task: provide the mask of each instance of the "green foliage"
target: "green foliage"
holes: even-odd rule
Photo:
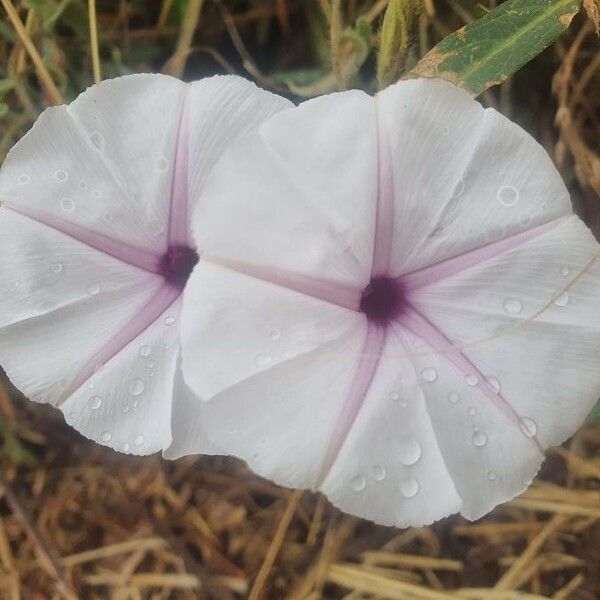
[[[586,422],[591,423],[596,422],[600,422],[600,401],[598,401],[594,408],[589,415]]]
[[[553,43],[568,27],[573,17],[581,9],[581,0],[508,0],[473,23],[446,37],[421,60],[411,74],[420,76],[437,77],[449,80],[475,94],[479,94],[486,89],[503,81]]]

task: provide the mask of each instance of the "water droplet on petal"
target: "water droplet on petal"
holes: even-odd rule
[[[386,471],[384,467],[380,465],[374,465],[372,468],[373,478],[377,481],[383,481],[386,477]]]
[[[490,471],[487,472],[487,476],[488,480],[492,481],[496,480],[496,476],[495,472],[490,470]]]
[[[460,400],[460,395],[456,392],[453,391],[448,394],[448,399],[450,403],[455,404]]]
[[[18,183],[21,185],[25,185],[29,184],[31,180],[30,176],[26,174],[21,174],[18,179]]]
[[[557,306],[562,307],[566,306],[569,303],[570,297],[568,293],[564,293],[554,300],[554,304]]]
[[[406,438],[400,441],[398,453],[400,462],[406,466],[411,466],[418,462],[422,454],[422,449],[420,444],[415,440],[410,438]]]
[[[100,408],[102,404],[102,399],[98,396],[93,396],[89,401],[89,405],[91,409],[96,410]]]
[[[483,432],[477,429],[472,432],[472,443],[477,447],[484,447],[487,443],[487,435]]]
[[[521,302],[517,299],[513,298],[509,298],[504,301],[503,306],[505,311],[510,314],[519,314],[522,310],[523,307]]]
[[[18,281],[14,281],[13,284],[14,287],[17,288],[21,286],[21,282],[17,280]]]
[[[61,201],[61,207],[63,211],[67,212],[71,212],[73,211],[75,207],[75,203],[72,199],[68,198],[63,198]]]
[[[103,136],[98,132],[93,132],[90,136],[90,140],[93,146],[98,150],[103,150],[105,145],[105,141]]]
[[[55,274],[59,274],[63,272],[64,268],[64,267],[63,263],[59,262],[51,264],[50,268],[51,272]]]
[[[101,284],[97,283],[93,283],[95,284],[90,285],[87,290],[90,296],[95,296],[99,294],[100,294],[102,287],[101,289]]]
[[[139,396],[144,392],[145,388],[144,382],[140,379],[135,378],[131,381],[129,385],[129,393],[133,396]]]
[[[64,169],[60,169],[55,172],[54,176],[58,181],[62,182],[66,182],[68,179],[68,174]]]
[[[130,412],[131,408],[129,405],[126,404],[122,406],[121,410],[123,414],[127,414]]]
[[[256,365],[259,367],[264,367],[268,366],[272,363],[272,359],[270,356],[262,354],[258,354],[256,358]]]
[[[568,277],[570,273],[570,268],[565,266],[561,270],[561,275],[564,277]]]
[[[125,452],[129,452],[131,447],[129,443],[125,443],[123,446],[123,451]]]
[[[394,391],[390,393],[390,399],[394,401],[396,401],[398,400],[400,396],[398,392],[396,391]]]
[[[134,408],[136,408],[137,407],[139,403],[137,398],[134,398],[131,402],[131,406]]]
[[[418,494],[420,487],[419,483],[416,479],[412,478],[408,478],[403,480],[400,484],[400,491],[402,495],[406,498],[412,498]]]
[[[475,408],[475,407],[471,407],[468,409],[468,413],[470,416],[474,416],[478,413],[477,412]]]
[[[112,436],[111,432],[107,431],[103,431],[101,435],[101,441],[107,443],[111,441],[112,437]]]
[[[362,475],[358,475],[351,479],[350,484],[353,490],[357,492],[364,490],[366,486],[366,480],[364,476]]]
[[[136,446],[140,446],[144,443],[145,439],[143,435],[139,434],[134,439],[134,443]]]
[[[526,226],[530,224],[532,220],[532,215],[528,213],[521,215],[519,220],[522,225]]]
[[[492,390],[497,394],[499,393],[501,389],[501,385],[498,379],[494,377],[488,377],[486,380]]]
[[[96,198],[100,198],[102,195],[101,191],[98,189],[93,189],[92,191],[92,195]]]
[[[258,442],[260,446],[266,446],[268,443],[268,438],[265,436],[264,436],[260,438]]]
[[[423,380],[427,382],[432,383],[436,381],[438,377],[438,373],[437,372],[434,368],[428,367],[421,371],[421,376]]]
[[[176,321],[176,319],[172,316],[168,316],[164,318],[165,325],[169,326],[173,325]]]
[[[537,425],[535,421],[529,417],[524,416],[520,420],[520,424],[521,428],[527,437],[531,438],[535,436],[537,432]]]
[[[270,340],[276,341],[280,339],[282,335],[280,330],[273,328],[268,331],[268,336]]]
[[[152,348],[148,345],[142,345],[139,350],[139,355],[143,357],[146,357],[150,355],[152,351]]]
[[[515,206],[519,199],[519,193],[517,189],[513,186],[502,186],[498,191],[497,195],[498,199],[502,205],[507,207],[511,207]]]
[[[477,386],[479,381],[477,375],[473,374],[467,374],[465,377],[466,384],[472,387]]]
[[[157,171],[161,173],[165,173],[168,169],[169,167],[169,163],[166,158],[162,157],[160,157],[155,160],[155,167]]]

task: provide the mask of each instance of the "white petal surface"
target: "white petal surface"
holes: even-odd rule
[[[388,88],[377,96],[380,124],[390,156],[395,204],[395,233],[390,273],[396,275],[407,273],[497,240],[509,237],[572,212],[569,194],[545,150],[525,131],[492,109],[483,109],[480,104],[448,82],[425,79],[401,82]]]
[[[174,161],[180,120],[186,87],[181,81],[163,75],[133,75],[103,82],[90,88],[69,105],[46,109],[31,130],[10,152],[2,168],[0,183],[0,197],[5,203],[38,216],[49,215],[150,252],[163,252],[165,243]]]
[[[420,311],[458,346],[464,347],[464,352],[483,373],[496,379],[506,400],[525,421],[543,447],[560,444],[581,424],[600,395],[600,344],[598,291],[600,287],[600,248],[591,233],[576,216],[565,219],[544,234],[517,248],[454,276],[416,291],[412,300]]]
[[[186,381],[193,391],[208,402],[188,414],[188,421],[206,423],[206,431],[217,446],[248,461],[254,470],[285,485],[310,487],[314,485],[354,373],[365,335],[365,321],[360,314],[230,270],[201,260],[193,275],[185,292],[183,319],[183,370]],[[192,437],[189,445],[172,450],[177,456],[196,451]]]
[[[373,99],[361,92],[349,92],[311,100],[292,110],[282,112],[266,122],[257,132],[234,143],[208,178],[194,223],[194,235],[201,251],[209,255],[262,268],[276,269],[321,280],[360,287],[368,280],[371,264],[377,185],[377,136]]]

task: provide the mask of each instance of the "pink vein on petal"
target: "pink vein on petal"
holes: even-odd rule
[[[334,463],[363,404],[380,361],[386,337],[386,332],[385,328],[372,323],[368,323],[366,336],[356,370],[339,418],[333,431],[326,455],[322,463],[317,485],[321,485]]]
[[[186,86],[185,96],[182,109],[175,155],[169,212],[168,241],[168,246],[189,246],[188,193],[189,134],[190,123],[189,104],[189,86]]]
[[[501,394],[495,391],[486,378],[461,350],[434,325],[414,307],[409,306],[400,318],[398,322],[409,331],[426,342],[434,350],[441,353],[463,376],[473,375],[477,377],[477,386],[482,392],[511,422],[517,426],[524,436],[530,438],[525,433],[520,425],[520,418],[509,403],[505,400]],[[535,438],[531,438],[533,442],[543,454],[543,450]]]
[[[412,291],[442,280],[464,271],[490,259],[512,250],[542,235],[557,226],[572,215],[567,215],[541,225],[480,247],[463,253],[456,256],[422,268],[396,278],[402,282],[406,291]]]
[[[9,203],[3,203],[3,207],[66,235],[96,250],[123,262],[155,274],[161,273],[161,261],[158,255],[97,232],[92,231],[77,224],[62,219],[53,215],[39,211],[34,211],[22,206],[16,206]]]
[[[178,287],[165,283],[157,291],[133,318],[124,324],[86,363],[80,370],[75,378],[63,395],[63,400],[73,393],[101,367],[108,362],[147,329],[177,300],[182,292]]]

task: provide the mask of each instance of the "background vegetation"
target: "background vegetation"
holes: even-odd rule
[[[432,527],[401,531],[376,526],[339,513],[317,495],[291,493],[254,477],[237,460],[202,457],[167,463],[156,457],[141,459],[113,453],[79,437],[50,409],[27,402],[0,382],[0,598],[164,599],[169,598],[378,599],[383,598],[416,600],[546,598],[593,600],[600,597],[600,427],[591,423],[562,448],[552,451],[542,473],[528,492],[474,525],[454,516]],[[160,71],[191,80],[216,73],[237,72],[296,100],[352,86],[374,91],[404,76],[433,75],[448,78],[520,123],[549,150],[571,191],[577,212],[600,235],[600,3],[591,0],[243,0],[0,0],[0,161],[46,106],[71,100],[95,80],[141,71]]]

